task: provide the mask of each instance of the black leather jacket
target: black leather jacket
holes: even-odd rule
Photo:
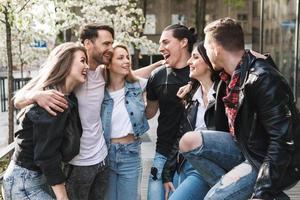
[[[80,138],[82,133],[82,129],[78,111],[77,99],[74,94],[70,94],[66,99],[68,102],[68,108],[56,116],[52,116],[44,109],[37,105],[33,105],[24,115],[24,117],[21,121],[21,129],[15,133],[16,138],[15,139],[16,144],[15,147],[15,151],[12,158],[16,164],[29,170],[40,171],[44,174],[49,185],[56,185],[65,182],[65,176],[61,167],[61,161],[68,161],[78,154],[80,145]],[[75,143],[74,137],[79,137],[75,140],[79,142]]]
[[[185,160],[181,154],[179,154],[179,141],[186,132],[194,130],[196,122],[197,116],[197,111],[199,102],[196,100],[191,100],[193,95],[190,95],[184,112],[180,122],[178,134],[175,142],[164,166],[162,173],[162,179],[164,183],[173,181],[173,177],[176,170],[180,171],[181,167],[185,161]],[[217,106],[215,101],[211,101],[208,105],[204,116],[204,120],[208,130],[217,130],[216,125],[220,131],[228,131],[227,121],[223,119],[225,119],[225,114],[224,106]],[[225,85],[218,86],[219,80],[214,83],[214,90],[216,91],[218,87],[223,87],[225,90]],[[195,82],[193,86],[194,91],[196,91],[200,84]]]
[[[254,197],[264,199],[272,199],[278,192],[295,183],[299,178],[299,164],[300,150],[299,145],[300,141],[299,115],[295,105],[293,94],[286,80],[268,61],[254,57],[251,53],[247,51],[241,66],[242,72],[240,83],[240,88],[238,110],[234,126],[236,138],[244,155],[259,172],[254,189]],[[217,101],[222,103],[222,95],[218,95]],[[225,93],[220,90],[217,94]]]

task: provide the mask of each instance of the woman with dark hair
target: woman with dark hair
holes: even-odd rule
[[[79,117],[76,97],[72,92],[75,88],[86,81],[86,76],[88,67],[86,50],[83,46],[70,42],[57,46],[50,54],[47,60],[42,67],[39,75],[26,84],[23,88],[16,93],[16,98],[20,95],[31,95],[37,91],[52,89],[65,94],[65,98],[68,102],[68,108],[56,116],[50,115],[46,110],[35,104],[29,105],[20,111],[20,115],[21,129],[15,133],[15,140],[16,144],[14,153],[11,161],[4,175],[3,182],[3,195],[6,200],[20,199],[45,200],[53,199],[66,200],[68,199],[65,186],[65,177],[61,168],[61,161],[69,161],[76,155],[64,154],[65,150],[66,138],[67,128],[70,128],[68,124],[72,126],[72,131],[78,131],[81,135],[81,125]],[[50,185],[55,195],[54,197],[49,185]],[[77,141],[81,140],[79,135]]]
[[[214,117],[215,112],[214,108],[215,102],[215,93],[219,80],[218,73],[214,71],[210,62],[207,56],[206,51],[203,45],[201,41],[194,49],[190,58],[187,62],[190,68],[190,78],[194,79],[194,83],[191,92],[187,94],[184,100],[185,104],[185,111],[181,118],[179,130],[176,141],[173,146],[172,151],[169,155],[164,167],[162,175],[166,194],[166,200],[170,191],[173,191],[169,198],[173,200],[190,200],[203,199],[210,188],[207,182],[205,182],[200,174],[193,168],[189,162],[185,160],[179,152],[179,140],[186,132],[194,130],[196,131],[206,129],[215,130]],[[174,187],[172,183],[172,178],[176,170],[179,175],[179,183],[176,189]]]
[[[157,136],[156,151],[149,178],[148,191],[148,200],[163,200],[165,195],[163,184],[161,176],[164,165],[175,141],[179,126],[180,119],[184,109],[180,99],[176,95],[178,89],[189,81],[189,67],[187,66],[187,62],[190,57],[194,42],[196,41],[195,33],[195,29],[191,28],[190,29],[183,25],[175,24],[165,28],[160,38],[160,44],[159,51],[163,56],[166,64],[158,68],[153,72],[148,81],[147,86],[147,101],[146,114],[148,119],[152,118],[157,112],[159,108],[160,111],[158,121]]]

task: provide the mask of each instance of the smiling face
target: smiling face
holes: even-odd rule
[[[162,35],[161,35],[159,43],[160,43],[159,50],[160,52],[163,56],[165,60],[167,65],[171,67],[177,67],[177,66],[180,62],[184,51],[187,51],[187,43],[186,39],[180,40],[179,40],[173,36],[173,31],[171,30],[166,30],[168,31],[163,31]]]
[[[71,69],[69,74],[67,78],[76,84],[76,85],[84,83],[86,80],[87,70],[89,67],[87,64],[87,59],[84,52],[78,50],[74,53],[73,58],[73,60],[71,65]]]
[[[190,69],[190,77],[195,79],[200,80],[205,77],[209,77],[211,76],[211,72],[209,68],[209,67],[200,54],[197,49],[197,46],[193,51],[191,56],[187,63],[189,65]]]
[[[104,64],[109,64],[110,60],[111,60],[113,48],[112,47],[113,41],[113,37],[111,33],[109,31],[105,30],[98,30],[98,37],[94,39],[89,41],[85,46],[86,46],[89,58],[90,59],[92,59],[97,65]]]
[[[120,47],[116,47],[115,49],[114,47],[111,63],[108,68],[111,75],[116,74],[114,75],[119,75],[124,76],[124,77],[130,73],[131,62],[130,61],[130,56],[127,50],[127,49]]]

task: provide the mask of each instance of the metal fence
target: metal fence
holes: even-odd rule
[[[7,84],[7,77],[0,77],[0,94],[1,108],[1,112],[7,111],[8,107],[8,100],[7,95],[8,97]],[[31,78],[14,78],[13,81],[13,90],[16,91],[18,90],[26,84]]]

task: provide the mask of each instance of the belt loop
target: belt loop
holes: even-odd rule
[[[105,159],[99,163],[99,166],[102,167],[106,166],[106,159]]]

